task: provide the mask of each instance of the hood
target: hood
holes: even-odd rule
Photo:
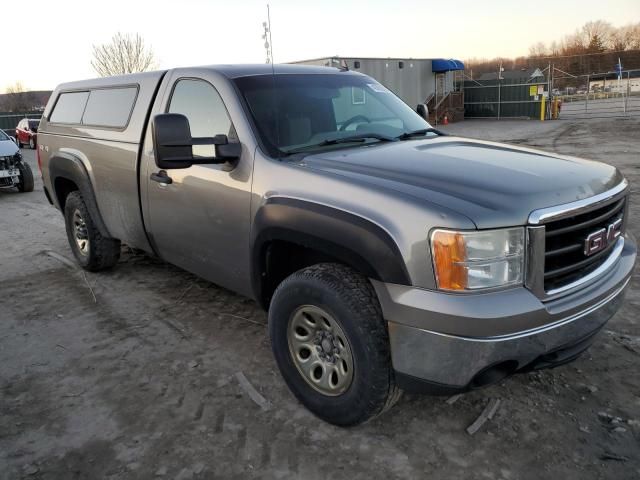
[[[622,181],[622,176],[617,169],[606,164],[519,147],[491,142],[486,142],[446,136],[438,138],[387,143],[327,152],[307,156],[299,163],[303,168],[348,177],[354,181],[364,183],[371,187],[395,192],[449,208],[468,217],[480,228],[493,228],[526,224],[530,213],[534,210],[566,203],[592,196],[613,188]]]
[[[9,156],[13,156],[18,152],[18,148],[16,144],[13,140],[0,140],[0,157]]]

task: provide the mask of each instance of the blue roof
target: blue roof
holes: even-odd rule
[[[432,59],[432,71],[438,73],[450,71],[455,70],[464,70],[464,66],[463,62],[458,60],[452,59]]]

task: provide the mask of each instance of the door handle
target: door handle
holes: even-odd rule
[[[172,184],[172,178],[167,175],[166,171],[162,170],[157,173],[153,173],[150,175],[150,179],[161,184]]]

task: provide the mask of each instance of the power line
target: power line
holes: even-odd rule
[[[539,56],[530,56],[525,58],[532,59],[547,59],[564,58],[579,57],[600,55],[604,55],[620,53],[627,52],[640,54],[640,49],[634,49],[630,50],[614,50],[602,52],[585,53],[581,53],[569,55],[561,55]]]
[[[601,52],[586,53],[581,53],[569,55],[532,56],[521,56],[509,58],[510,57],[496,57],[492,59],[466,59],[464,63],[475,64],[491,63],[498,59],[515,62],[518,59],[534,60],[541,59],[554,59],[578,57],[582,57],[602,55],[617,54],[623,53],[636,54],[640,56],[640,49],[632,49],[630,50],[616,50]]]

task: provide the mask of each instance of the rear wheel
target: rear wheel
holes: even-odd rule
[[[19,135],[16,135],[16,141],[18,148],[22,148],[22,143],[20,141]]]
[[[34,180],[32,171],[30,167],[26,162],[23,161],[18,164],[18,169],[20,173],[20,181],[17,185],[18,190],[21,192],[32,192],[34,189]]]
[[[120,254],[120,241],[112,238],[104,237],[97,228],[79,191],[74,191],[67,196],[64,212],[67,235],[70,246],[79,264],[85,269],[91,271],[98,271],[113,267],[118,261]]]
[[[29,139],[29,145],[32,150],[34,150],[36,147],[36,142],[33,136],[32,135]]]
[[[375,292],[366,278],[353,270],[339,264],[319,264],[298,271],[283,281],[274,294],[269,313],[269,329],[273,352],[281,373],[292,392],[306,407],[323,420],[341,426],[356,425],[382,413],[396,402],[401,393],[395,384],[391,363],[388,333]]]

